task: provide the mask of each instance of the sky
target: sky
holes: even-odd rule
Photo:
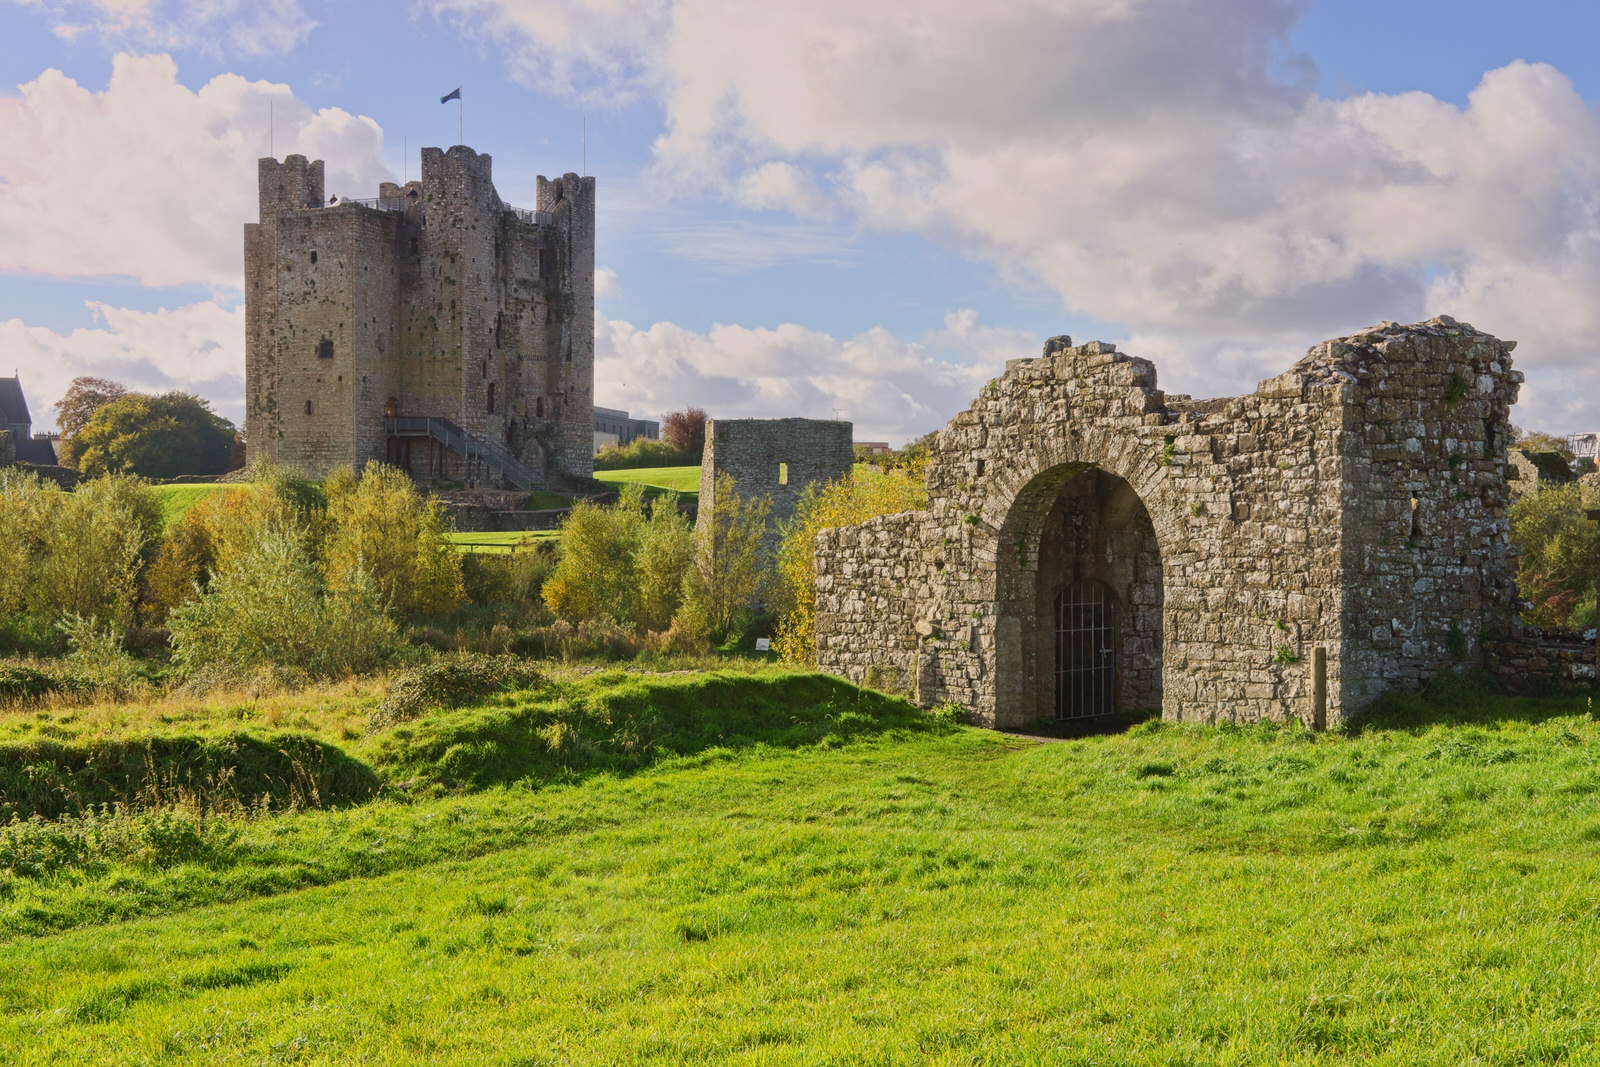
[[[255,159],[297,152],[326,161],[330,194],[373,197],[380,181],[417,177],[419,148],[464,142],[493,156],[496,187],[509,203],[532,204],[536,175],[583,171],[598,178],[596,402],[649,418],[694,403],[718,417],[849,417],[859,439],[903,440],[940,427],[1012,358],[1035,356],[1047,336],[1106,340],[1156,363],[1163,388],[1199,396],[1235,395],[1286,369],[1314,343],[1374,324],[1447,314],[1510,340],[1527,379],[1514,419],[1559,434],[1600,427],[1600,59],[1600,5],[1546,0],[984,0],[811,0],[806,5],[720,0],[417,0],[383,5],[326,0],[0,0],[0,374],[20,373],[39,430],[72,376],[100,374],[141,390],[195,391],[236,422],[243,418],[242,224],[256,218]],[[462,109],[438,99],[461,85]]]

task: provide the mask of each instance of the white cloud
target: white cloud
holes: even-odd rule
[[[1039,339],[1028,333],[984,327],[971,309],[946,314],[943,324],[916,341],[903,340],[878,327],[846,340],[789,323],[767,330],[717,324],[703,334],[663,321],[641,330],[628,322],[596,316],[596,390],[598,403],[623,407],[646,417],[695,404],[716,417],[844,417],[854,422],[856,438],[900,441],[941,427],[953,412],[966,406],[985,381],[1003,371],[1005,359],[1038,355]]]
[[[140,392],[187,391],[206,397],[217,411],[242,426],[244,403],[244,310],[242,304],[231,309],[210,301],[169,309],[146,312],[88,302],[98,325],[64,334],[15,319],[0,321],[0,347],[20,375],[37,431],[54,424],[51,407],[65,391],[72,378],[84,375],[108,377]]]
[[[619,104],[633,100],[642,90],[664,90],[663,71],[659,61],[659,46],[670,23],[671,0],[423,0],[429,10],[470,39],[493,44],[505,52],[513,78],[524,84],[593,104]]]
[[[0,142],[7,146],[0,164],[0,270],[65,275],[128,275],[152,286],[195,282],[234,287],[242,283],[241,224],[256,217],[256,160],[269,152],[269,103],[275,119],[273,146],[279,158],[294,151],[327,161],[329,193],[375,196],[377,183],[391,176],[382,162],[383,133],[373,120],[337,109],[311,110],[284,85],[248,81],[232,73],[215,77],[196,92],[179,83],[175,63],[167,56],[116,56],[108,89],[95,94],[55,69],[20,87],[20,96],[0,98]]]
[[[1444,312],[1521,343],[1518,363],[1531,373],[1525,418],[1600,421],[1600,367],[1590,341],[1600,329],[1600,116],[1553,67],[1519,61],[1487,73],[1463,107],[1420,92],[1327,99],[1316,94],[1314,65],[1287,44],[1302,3],[1277,0],[927,0],[911,5],[832,0],[773,5],[735,0],[678,0],[666,16],[651,5],[651,36],[628,36],[614,52],[594,22],[573,16],[567,37],[526,29],[550,49],[648,70],[669,122],[656,147],[657,174],[692,194],[718,189],[731,204],[920,234],[1055,290],[1067,311],[1113,323],[1201,366],[1222,351],[1238,364],[1229,379],[1265,377],[1312,342],[1386,319],[1409,320]],[[1594,398],[1579,411],[1551,405],[1547,373]],[[471,0],[480,18],[516,19],[527,4]],[[537,8],[587,12],[591,5],[543,0]]]
[[[615,270],[604,267],[597,267],[594,273],[594,296],[598,300],[619,296],[621,292],[618,276]]]
[[[87,33],[98,37],[107,47],[146,50],[191,50],[213,55],[274,55],[288,52],[305,39],[316,25],[297,0],[66,0],[14,0],[20,6],[37,11],[50,20],[55,34],[73,41]]]

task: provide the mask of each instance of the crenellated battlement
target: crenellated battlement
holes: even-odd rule
[[[263,224],[283,211],[320,207],[325,201],[324,162],[320,160],[310,161],[303,155],[291,154],[281,162],[269,157],[258,160],[259,219]]]
[[[503,447],[545,477],[587,476],[592,470],[594,180],[573,175],[538,180],[539,210],[518,209],[501,200],[493,184],[491,155],[459,146],[421,149],[421,178],[404,184],[382,181],[374,198],[326,200],[323,163],[300,156],[260,160],[261,222],[245,225],[248,431],[254,455],[316,473],[383,460],[432,477],[472,478],[458,461],[422,452],[427,445],[386,439],[385,419],[409,416],[448,419],[478,439]]]

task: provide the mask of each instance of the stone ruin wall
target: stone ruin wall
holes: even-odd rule
[[[725,473],[733,477],[738,495],[747,498],[770,496],[772,503],[770,519],[772,528],[791,517],[800,496],[809,485],[836,480],[853,470],[853,425],[843,420],[785,419],[707,419],[698,499],[701,516],[714,512],[716,476]]]
[[[927,468],[928,508],[822,533],[817,552],[818,665],[852,679],[906,690],[924,705],[956,700],[989,725],[1014,726],[1049,715],[1052,707],[1051,648],[1040,611],[1056,584],[1075,575],[1103,579],[1121,601],[1118,659],[1135,668],[1123,682],[1123,709],[1156,703],[1166,718],[1197,721],[1316,720],[1315,650],[1326,658],[1322,720],[1334,723],[1388,688],[1484,661],[1482,638],[1509,627],[1512,605],[1505,494],[1507,413],[1521,379],[1510,367],[1509,346],[1446,318],[1410,327],[1384,326],[1314,348],[1296,367],[1245,396],[1200,402],[1159,391],[1153,366],[1100,342],[1074,347],[1057,338],[1040,359],[1016,361],[937,436]],[[1081,525],[1108,513],[1123,485],[1142,505],[1160,557],[1160,631],[1155,632],[1147,550],[1135,538],[1097,544],[1101,567],[1052,549],[1069,514]],[[1160,698],[1135,676],[1160,646]],[[1096,490],[1076,478],[1093,467],[1106,485]]]
[[[391,400],[396,414],[447,417],[475,436],[504,444],[533,469],[554,477],[592,475],[594,180],[571,175],[538,181],[536,210],[548,215],[532,219],[505,206],[493,187],[490,156],[460,147],[422,150],[422,179],[403,186],[383,182],[379,196],[392,211],[350,201],[327,207],[322,163],[297,156],[259,161],[260,222],[245,225],[248,438],[253,458],[272,459],[315,474],[389,458],[383,419]],[[457,479],[466,473],[458,456],[410,457],[414,469],[442,461],[439,474]],[[318,345],[330,340],[333,357],[320,358]]]

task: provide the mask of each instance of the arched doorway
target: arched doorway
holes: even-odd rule
[[[1036,720],[1101,718],[1119,713],[1161,708],[1164,594],[1161,551],[1154,525],[1141,497],[1128,481],[1102,468],[1078,463],[1055,467],[1034,477],[1013,501],[1001,537],[997,579],[996,726],[1018,726]]]

